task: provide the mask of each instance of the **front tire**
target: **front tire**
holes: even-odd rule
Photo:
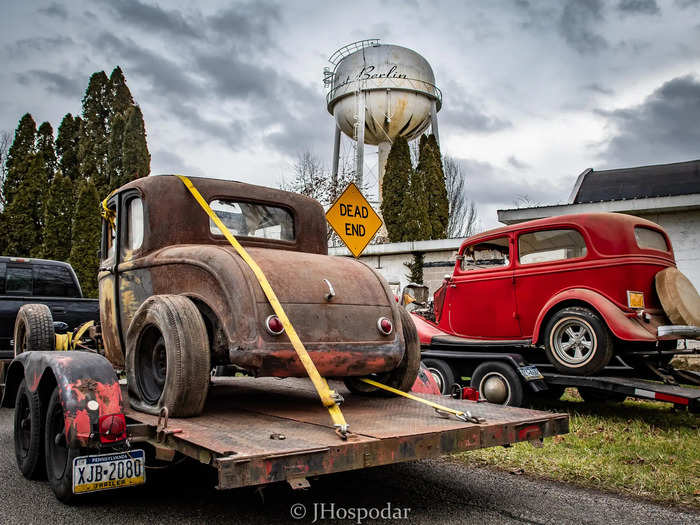
[[[170,417],[190,417],[199,415],[203,410],[208,391],[210,378],[210,347],[205,325],[201,315],[192,301],[186,297],[174,295],[150,296],[137,311],[127,333],[126,365],[131,404],[135,409],[157,415],[163,407],[167,408]]]
[[[553,315],[547,324],[545,331],[545,351],[548,359],[559,372],[575,375],[592,375],[598,372],[608,365],[613,355],[613,337],[602,319],[596,312],[584,307],[568,307],[560,310]]]
[[[399,311],[405,345],[404,355],[397,368],[385,373],[370,376],[369,378],[386,385],[407,393],[411,389],[416,380],[420,366],[420,343],[415,325],[412,320],[410,314],[400,306]],[[343,382],[352,393],[380,396],[393,396],[394,394],[365,383],[356,377],[346,377]]]
[[[65,423],[64,414],[57,386],[51,394],[47,410],[44,437],[44,445],[46,461],[46,470],[49,483],[57,499],[64,503],[69,503],[75,496],[73,492],[73,460],[82,454],[82,449],[69,447],[65,433]]]
[[[50,309],[45,304],[27,304],[22,306],[18,312],[14,328],[14,350],[15,356],[28,351],[50,351],[55,349],[55,338],[53,326],[53,319]]]
[[[513,406],[518,407],[523,405],[525,398],[525,394],[522,382],[512,367],[504,363],[493,361],[483,363],[476,368],[471,377],[471,387],[479,391],[479,399],[484,399],[491,403],[507,406]]]
[[[41,400],[37,392],[30,392],[23,378],[18,389],[15,402],[14,423],[14,440],[16,461],[21,472],[25,478],[32,480],[41,478],[44,472],[43,429],[43,416]]]

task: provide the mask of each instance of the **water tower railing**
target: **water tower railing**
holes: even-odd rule
[[[338,62],[344,57],[358,50],[366,48],[380,45],[380,39],[365,39],[348,44],[335,51],[330,57],[329,60],[334,66],[337,66]]]
[[[373,78],[371,79],[360,79],[347,82],[331,88],[326,96],[326,100],[329,111],[331,103],[337,98],[350,95],[354,95],[357,90],[365,91],[373,91],[389,89],[412,92],[426,95],[437,100],[437,109],[440,110],[442,103],[442,94],[440,89],[434,84],[422,79],[402,78]],[[372,82],[372,87],[365,88],[360,84],[369,82]]]

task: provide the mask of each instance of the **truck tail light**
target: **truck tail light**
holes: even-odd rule
[[[634,309],[641,309],[645,308],[644,297],[643,292],[633,291],[627,290],[628,307]]]
[[[393,330],[393,326],[392,321],[385,317],[380,317],[377,322],[377,327],[380,333],[384,335],[390,335]]]
[[[280,319],[275,315],[271,315],[266,318],[265,325],[266,330],[272,335],[276,336],[282,334],[285,330],[283,325]]]
[[[117,442],[126,439],[126,424],[125,415],[121,413],[105,415],[99,418],[99,429],[100,441],[105,444]]]

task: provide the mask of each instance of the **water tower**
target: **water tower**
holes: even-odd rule
[[[336,121],[332,172],[333,180],[337,180],[340,149],[341,132],[356,141],[356,183],[361,189],[363,181],[364,144],[377,145],[379,158],[379,199],[381,203],[382,183],[388,154],[394,139],[401,135],[409,141],[419,136],[430,126],[438,141],[437,113],[441,107],[442,100],[441,93],[435,84],[434,74],[427,60],[414,51],[401,46],[381,44],[378,38],[351,43],[337,50],[329,59],[334,69],[324,68],[324,83],[329,89],[327,96],[327,108]]]

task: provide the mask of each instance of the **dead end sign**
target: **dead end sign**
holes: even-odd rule
[[[381,219],[361,193],[354,183],[350,183],[344,191],[326,213],[326,218],[333,229],[343,241],[354,256],[358,257],[369,243],[382,225]]]

